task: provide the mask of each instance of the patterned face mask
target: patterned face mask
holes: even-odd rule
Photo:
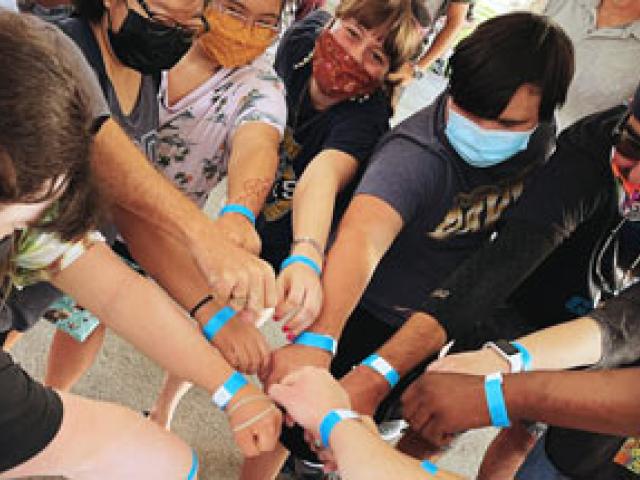
[[[313,76],[321,93],[334,99],[343,100],[358,96],[371,94],[382,85],[382,79],[377,79],[368,73],[365,68],[338,43],[330,31],[326,30],[321,33],[316,41],[313,59]]]
[[[276,32],[272,29],[255,25],[251,27],[241,20],[218,10],[214,7],[210,7],[205,14],[211,30],[198,39],[198,44],[210,58],[225,68],[232,68],[247,65],[264,53],[276,36]]]

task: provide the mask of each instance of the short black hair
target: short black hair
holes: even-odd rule
[[[104,15],[106,11],[103,0],[73,0],[74,11],[75,15],[92,23],[98,23]]]
[[[556,108],[564,104],[574,72],[574,49],[571,41],[562,28],[546,17],[527,12],[516,12],[493,18],[479,25],[477,29],[457,46],[450,62],[451,71],[450,90],[454,102],[465,110],[482,118],[496,119],[506,107],[518,88],[524,84],[531,84],[539,88],[541,93],[540,120],[550,121]]]

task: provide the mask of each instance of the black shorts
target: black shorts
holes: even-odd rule
[[[15,363],[7,352],[0,351],[0,473],[9,470],[32,458],[46,447],[59,431],[63,416],[63,404],[57,393],[35,381]]]

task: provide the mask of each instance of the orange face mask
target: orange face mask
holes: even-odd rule
[[[268,28],[255,26],[251,28],[241,21],[229,15],[224,14],[214,7],[210,7],[205,14],[211,30],[198,39],[198,44],[212,60],[217,61],[223,68],[233,68],[248,64],[265,52],[276,36],[276,32]]]

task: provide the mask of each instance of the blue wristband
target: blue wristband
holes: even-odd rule
[[[496,373],[485,376],[485,392],[487,404],[493,427],[508,427],[512,424],[509,419],[502,389],[502,385],[503,381],[501,373]]]
[[[328,352],[335,356],[337,349],[337,341],[328,335],[319,334],[311,332],[303,332],[294,340],[294,344],[314,347]]]
[[[235,316],[237,312],[232,308],[227,306],[223,308],[215,314],[212,317],[202,328],[203,333],[209,342],[214,338],[219,331],[221,329],[227,324],[229,320]]]
[[[321,267],[313,260],[307,256],[301,255],[291,255],[284,260],[281,265],[280,268],[281,271],[293,264],[298,263],[302,263],[308,266],[314,270],[318,275],[321,275],[322,271]]]
[[[423,470],[432,475],[436,475],[439,469],[438,466],[428,460],[423,460],[420,465]]]
[[[192,464],[189,474],[188,472],[187,480],[193,480],[196,478],[199,468],[199,460],[197,454],[195,450],[192,450]]]
[[[236,395],[239,390],[248,384],[248,380],[243,375],[236,371],[234,371],[224,384],[217,389],[212,396],[212,402],[221,409],[224,410],[233,397]]]
[[[400,379],[398,372],[382,357],[374,353],[369,356],[362,361],[361,364],[369,367],[384,377],[392,388],[397,384]]]
[[[514,342],[510,342],[513,347],[517,349],[520,353],[523,369],[523,371],[532,371],[532,356],[528,350],[524,346],[518,342]]]
[[[243,205],[237,204],[229,204],[220,209],[219,215],[222,216],[228,213],[236,213],[242,215],[249,220],[254,226],[256,222],[256,218],[253,212],[247,207]]]
[[[358,419],[359,415],[351,410],[337,409],[329,412],[322,421],[319,428],[322,444],[325,448],[329,448],[329,442],[331,434],[337,424],[346,419]]]

